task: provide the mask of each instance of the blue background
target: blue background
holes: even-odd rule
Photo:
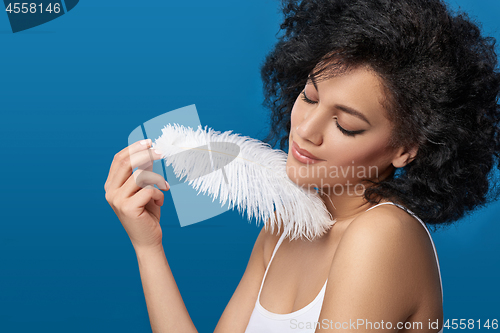
[[[38,27],[13,34],[5,12],[0,15],[0,38],[2,43],[0,74],[1,128],[0,137],[2,183],[0,195],[0,332],[147,332],[151,330],[134,250],[125,231],[104,197],[104,185],[114,154],[126,147],[129,133],[148,119],[187,105],[196,104],[201,123],[220,131],[229,130],[262,140],[267,132],[267,112],[261,105],[262,97],[259,67],[274,43],[281,18],[278,3],[272,0],[175,1],[83,0],[69,13]],[[260,229],[232,210],[202,223],[180,228],[170,195],[167,191],[161,219],[166,254],[187,307],[199,332],[212,332],[245,269],[253,244]],[[500,319],[499,220],[500,206],[497,202],[465,219],[455,228],[433,234],[440,260],[444,287],[444,319]],[[498,17],[500,4],[497,0],[450,0],[454,8],[460,6],[482,21],[486,33],[500,38]]]

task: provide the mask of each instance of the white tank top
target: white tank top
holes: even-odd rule
[[[245,333],[314,333],[316,329],[312,324],[310,328],[300,328],[299,323],[317,323],[319,318],[323,302],[328,278],[319,293],[312,302],[300,309],[291,313],[285,314],[279,314],[271,312],[262,307],[260,303],[260,294],[268,271],[272,261],[277,251],[283,240],[286,233],[286,228],[282,235],[279,239],[276,245],[271,258],[267,267],[260,287],[259,294],[248,324]],[[440,280],[442,297],[443,299],[443,292],[440,268],[436,249],[431,236],[425,224],[413,212],[402,206],[392,202],[384,202],[367,209],[367,211],[383,204],[392,204],[404,210],[418,220],[423,225],[429,236],[434,250]],[[442,328],[438,333],[444,332]]]

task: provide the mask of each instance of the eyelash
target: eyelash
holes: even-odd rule
[[[340,126],[337,120],[336,119],[336,123],[337,127],[344,135],[353,137],[358,134],[360,134],[364,132],[364,130],[353,131],[349,131],[345,129]],[[316,104],[317,102],[311,100],[306,96],[305,91],[302,91],[301,96],[302,94],[302,100],[309,104]]]

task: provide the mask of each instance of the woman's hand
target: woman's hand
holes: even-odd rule
[[[160,159],[161,155],[150,149],[151,139],[138,141],[123,149],[114,156],[106,182],[104,186],[106,199],[123,225],[136,251],[143,248],[152,248],[162,245],[162,232],[159,222],[165,194],[151,185],[156,184],[159,188],[165,191],[169,190],[169,185],[162,176],[152,171],[154,160]],[[132,171],[137,168],[136,172]]]

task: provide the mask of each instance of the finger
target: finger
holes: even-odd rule
[[[138,187],[143,188],[149,185],[156,185],[160,189],[164,191],[169,191],[170,186],[162,176],[154,172],[147,170],[138,170],[134,174],[135,182]]]
[[[141,150],[146,150],[151,146],[152,142],[149,138],[145,140],[141,140],[137,141],[130,145],[124,148],[114,156],[113,160],[111,164],[107,179],[105,183],[105,191],[119,187],[123,184],[116,184],[114,179],[116,172],[120,167],[126,157],[130,156],[131,153],[135,153]]]
[[[120,152],[113,164],[114,164],[111,176],[112,177],[109,183],[109,188],[114,189],[122,186],[131,175],[133,171],[133,169],[138,168],[152,170],[153,161],[161,158],[161,154],[155,152],[154,149],[148,149],[151,140],[147,140],[145,145],[141,145],[139,141],[130,146],[128,150]]]
[[[150,185],[144,188],[143,188],[134,195],[133,198],[135,207],[141,208],[145,207],[152,198],[156,205],[161,206],[163,205],[164,199],[164,193]]]
[[[162,155],[160,151],[153,148],[152,148],[145,150],[136,152],[136,153],[130,155],[130,162],[132,169],[138,168],[142,169],[146,169],[151,166],[152,166],[155,160],[160,160]]]
[[[152,199],[146,204],[147,205],[143,208],[153,214],[158,221],[160,220],[161,212],[161,206],[164,204],[156,201]]]
[[[170,186],[168,184],[162,176],[154,172],[145,170],[137,169],[133,174],[125,183],[121,188],[123,197],[127,198],[132,196],[136,194],[140,189],[150,186],[157,185],[161,190],[165,191],[169,190]]]
[[[117,169],[114,176],[113,181],[121,185],[130,177],[134,169],[152,170],[153,165],[154,161],[160,159],[162,155],[153,149],[146,149],[138,151],[131,155],[124,157],[119,164],[122,168]]]

